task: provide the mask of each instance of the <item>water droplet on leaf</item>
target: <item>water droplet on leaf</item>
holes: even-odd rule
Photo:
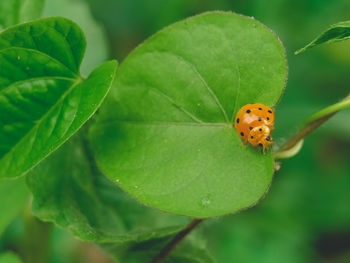
[[[210,206],[211,201],[210,201],[209,197],[204,197],[206,198],[203,198],[201,202],[202,206],[207,207],[209,204]]]

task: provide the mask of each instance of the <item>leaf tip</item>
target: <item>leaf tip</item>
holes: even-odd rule
[[[300,55],[298,54],[302,53],[311,47],[313,47],[309,44],[304,47],[299,49],[294,52],[294,55]]]

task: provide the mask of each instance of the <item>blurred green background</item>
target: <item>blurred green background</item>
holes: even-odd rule
[[[82,70],[85,75],[94,67],[108,58],[116,58],[121,62],[139,43],[163,27],[186,17],[210,10],[228,10],[254,17],[269,27],[277,33],[285,46],[289,65],[289,78],[285,92],[280,102],[276,107],[276,129],[274,136],[278,144],[282,143],[297,130],[298,124],[308,115],[317,110],[334,103],[349,94],[350,73],[350,41],[318,47],[297,56],[293,54],[295,50],[303,46],[331,24],[345,20],[350,20],[350,0],[344,0],[218,0],[214,1],[208,0],[47,0],[43,15],[59,15],[70,18],[77,22],[86,33],[88,43],[87,56]],[[306,139],[303,149],[296,157],[281,162],[281,169],[276,174],[269,193],[256,207],[238,214],[207,220],[200,228],[207,240],[210,252],[218,263],[285,262],[350,262],[350,110],[338,114]],[[54,228],[50,248],[50,262],[111,262],[95,245],[80,242],[62,229]],[[40,241],[46,233],[42,231],[29,236],[23,235],[25,224],[23,219],[30,213],[26,210],[12,223],[0,238],[0,250],[22,250],[16,245],[20,240],[31,243],[35,252],[36,241]],[[42,224],[32,218],[33,226]]]

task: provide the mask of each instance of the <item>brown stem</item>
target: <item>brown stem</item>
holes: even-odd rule
[[[312,122],[302,129],[293,137],[279,149],[279,152],[285,151],[290,149],[294,147],[298,142],[308,135],[313,131],[320,126],[334,115],[337,113],[332,113],[320,119],[318,119],[313,122]]]
[[[329,119],[334,116],[337,112],[333,112],[333,113],[326,115],[323,117],[315,120],[304,127],[293,137],[282,146],[278,151],[278,152],[282,152],[290,149],[294,147],[297,143],[316,129]],[[350,95],[349,95],[342,100],[346,100],[350,99]]]
[[[177,234],[156,256],[150,263],[161,263],[176,247],[186,236],[200,224],[203,220],[204,219],[195,219],[189,223],[186,228]]]

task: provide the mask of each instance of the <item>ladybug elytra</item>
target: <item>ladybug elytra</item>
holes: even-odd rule
[[[240,109],[236,115],[235,120],[235,127],[240,137],[245,144],[248,142],[254,147],[262,147],[263,151],[267,148],[273,143],[271,133],[274,129],[275,114],[273,109],[262,104],[257,103],[253,104],[248,104],[244,106]]]

